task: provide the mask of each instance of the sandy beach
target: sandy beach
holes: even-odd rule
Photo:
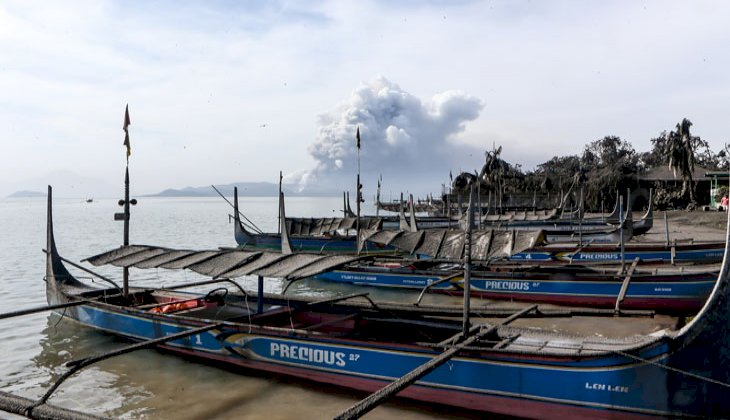
[[[652,229],[645,234],[632,238],[632,241],[639,242],[645,242],[666,241],[665,216],[666,215],[670,241],[710,241],[723,240],[725,237],[725,231],[727,223],[727,213],[715,211],[690,211],[674,210],[676,211],[658,212],[654,212],[654,223]],[[633,215],[634,220],[640,219],[642,214],[635,212]]]

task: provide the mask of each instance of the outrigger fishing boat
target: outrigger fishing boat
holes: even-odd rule
[[[630,236],[617,230],[610,236],[601,236],[606,242],[600,241],[596,242],[591,235],[579,235],[572,233],[565,235],[563,241],[556,243],[550,243],[549,233],[541,230],[515,229],[511,230],[487,228],[477,230],[474,234],[479,254],[474,259],[484,261],[493,260],[497,257],[517,262],[548,263],[548,262],[589,264],[602,263],[621,263],[639,258],[642,263],[716,263],[722,260],[725,243],[721,241],[668,240],[661,242],[641,242],[629,241]],[[376,229],[362,229],[361,234],[368,242],[397,248],[407,255],[422,257],[449,259],[460,259],[463,255],[464,245],[462,231],[455,229],[437,229],[413,230],[407,223],[402,230],[396,231]],[[492,252],[496,248],[497,253]]]
[[[471,296],[494,299],[526,301],[577,306],[653,310],[658,312],[692,314],[701,308],[717,280],[719,265],[679,267],[673,266],[643,268],[634,263],[629,267],[570,265],[535,265],[494,263],[487,265],[473,264],[471,280]],[[315,275],[320,280],[371,286],[402,288],[456,294],[462,294],[464,289],[463,264],[453,261],[370,258],[351,262],[341,267]]]
[[[85,325],[139,342],[112,353],[117,354],[154,346],[189,356],[376,393],[341,414],[338,418],[357,418],[395,394],[401,397],[514,416],[575,418],[730,417],[730,279],[730,257],[727,250],[715,287],[701,311],[683,327],[617,339],[556,333],[545,330],[507,326],[517,318],[540,315],[542,309],[535,304],[511,314],[499,323],[474,322],[468,299],[464,299],[463,316],[448,319],[443,312],[409,305],[394,307],[369,301],[352,302],[353,296],[311,301],[246,292],[228,294],[228,288],[216,288],[206,293],[185,293],[178,290],[191,284],[165,289],[129,288],[125,277],[124,287],[98,288],[83,283],[67,269],[68,260],[61,257],[54,242],[51,197],[49,187],[46,280],[48,306]],[[214,277],[197,285],[228,281],[243,273],[283,277],[317,273],[319,265],[333,266],[331,260],[357,257],[318,255],[316,260],[296,254],[277,257],[255,257],[249,251],[209,251],[205,253],[149,247],[124,246],[88,259],[93,264],[111,264],[125,268],[186,267]],[[103,356],[73,361],[63,379]],[[60,381],[28,410],[46,401]],[[469,269],[464,287],[469,296]]]
[[[600,263],[630,261],[638,258],[643,262],[696,263],[713,263],[722,261],[725,244],[720,241],[694,241],[692,242],[629,242],[625,243],[622,251],[620,243],[610,244],[564,244],[542,245],[520,252],[515,253],[507,258],[513,261],[538,262],[551,262]]]
[[[358,254],[357,235],[349,234],[349,230],[355,232],[358,228],[367,229],[376,229],[382,226],[382,221],[375,219],[359,220],[350,216],[345,218],[307,219],[287,219],[285,224],[280,224],[288,234],[292,250],[296,252],[310,252],[328,254]],[[242,222],[239,210],[237,188],[234,188],[234,237],[236,242],[241,249],[254,250],[280,250],[282,246],[282,233],[251,232]],[[386,255],[395,255],[399,253],[395,248],[376,244],[366,241],[360,248],[360,253],[367,255],[377,254]],[[280,192],[280,200],[282,196]]]
[[[543,231],[545,243],[613,243],[621,241],[628,241],[635,234],[633,228],[638,224],[631,220],[631,212],[626,212],[626,218],[614,223],[605,222],[583,223],[580,219],[575,221],[569,220],[532,220],[527,211],[519,214],[483,216],[479,229],[509,231]],[[411,224],[401,222],[401,230],[407,228],[411,231],[423,230],[411,214]],[[639,233],[645,233],[651,226],[650,218],[644,217],[638,226],[640,230]],[[464,227],[466,214],[464,215],[458,225]]]
[[[633,221],[631,212],[623,209],[623,197],[618,197],[613,212],[605,217],[584,218],[582,208],[575,211],[561,214],[562,207],[551,211],[509,211],[498,214],[488,214],[480,215],[480,228],[495,230],[542,230],[548,243],[564,243],[581,241],[583,243],[609,243],[621,240],[621,235],[626,242],[633,236],[643,235],[653,227],[653,215],[652,194],[650,190],[648,211],[637,221]],[[403,196],[398,207],[399,217],[390,217],[368,216],[360,219],[364,225],[375,226],[384,230],[407,230],[412,231],[436,229],[458,228],[464,226],[466,214],[455,217],[431,216],[416,216],[412,194],[407,204],[411,215],[407,221],[404,212]],[[349,205],[349,198],[343,197],[343,213],[354,220],[355,216]],[[307,222],[312,226],[321,225],[328,227],[332,219],[312,219]],[[626,198],[630,202],[630,190]]]

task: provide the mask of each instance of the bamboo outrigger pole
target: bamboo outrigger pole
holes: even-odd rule
[[[479,325],[471,328],[469,318],[470,271],[471,257],[471,234],[473,219],[473,212],[475,187],[471,184],[470,189],[465,242],[464,299],[464,330],[451,338],[445,341],[445,346],[452,345],[447,350],[414,369],[385,387],[372,394],[354,406],[334,418],[340,420],[358,418],[376,407],[386,400],[434,370],[455,356],[464,348],[472,344],[481,338],[497,330],[501,325],[505,325],[522,316],[536,309],[538,305],[533,305],[515,313],[504,320],[501,324],[491,325]]]
[[[51,386],[43,396],[32,405],[26,408],[26,416],[30,417],[35,408],[44,404],[48,399],[65,380],[84,367],[97,362],[103,360],[116,356],[162,344],[211,330],[222,327],[224,323],[217,323],[204,326],[157,338],[126,346],[103,354],[82,359],[75,360],[65,363],[70,369],[62,375]]]
[[[0,319],[10,318],[47,311],[66,308],[80,305],[85,304],[91,302],[88,300],[80,300],[78,301],[74,301],[53,305],[46,305],[30,308],[28,308],[0,314]]]
[[[521,310],[513,314],[504,320],[500,324],[488,325],[477,325],[473,329],[475,333],[459,343],[449,347],[446,351],[424,363],[390,384],[369,396],[339,415],[334,418],[337,420],[356,419],[375,408],[386,400],[434,370],[455,356],[463,349],[471,345],[480,339],[492,333],[502,326],[504,326],[538,308],[538,305],[532,305]],[[460,338],[464,338],[461,332],[445,342],[455,342]]]
[[[37,407],[35,401],[27,398],[0,391],[0,412],[6,412],[28,417],[28,411],[32,406],[33,408],[30,418],[37,419],[70,420],[108,420],[109,418],[81,412],[74,410],[45,403]]]

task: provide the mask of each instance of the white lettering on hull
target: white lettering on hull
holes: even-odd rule
[[[292,345],[272,342],[270,345],[270,356],[276,358],[317,363],[326,365],[342,367],[346,366],[346,354],[343,352],[338,352],[298,345]],[[354,358],[350,357],[351,361]]]
[[[489,290],[505,290],[526,291],[530,290],[530,282],[508,281],[502,281],[490,280],[484,282],[484,289]]]
[[[591,383],[585,382],[585,388],[589,390],[602,391],[624,393],[629,393],[629,387],[625,386],[605,384],[601,383]]]

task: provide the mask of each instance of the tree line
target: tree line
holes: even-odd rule
[[[464,193],[470,184],[478,183],[482,194],[492,193],[496,198],[512,194],[534,193],[543,196],[561,194],[571,191],[575,195],[582,188],[585,206],[589,209],[600,209],[602,204],[615,202],[617,191],[624,191],[628,188],[634,189],[639,186],[639,177],[652,168],[664,166],[670,169],[676,178],[682,181],[681,190],[660,183],[654,186],[654,203],[659,208],[683,208],[694,209],[697,205],[694,180],[692,174],[696,166],[712,170],[728,170],[730,163],[727,146],[716,153],[712,151],[707,141],[691,134],[691,121],[685,117],[671,131],[662,131],[658,137],[651,139],[651,151],[638,153],[630,143],[613,134],[586,144],[581,155],[554,156],[549,160],[536,166],[534,170],[523,171],[521,165],[508,163],[501,158],[502,146],[485,152],[485,162],[480,171],[460,173],[451,183],[455,193]]]

